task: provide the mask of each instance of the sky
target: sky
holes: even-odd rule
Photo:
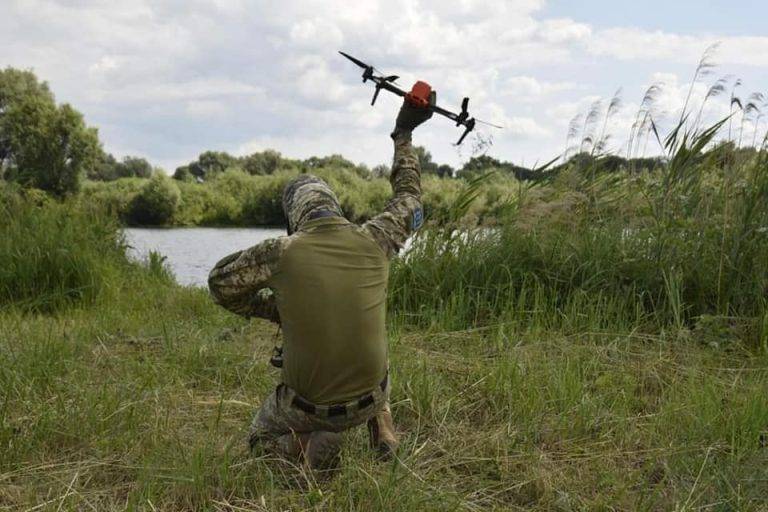
[[[467,95],[472,116],[504,126],[501,130],[483,126],[461,147],[453,146],[461,132],[447,120],[436,116],[416,132],[413,140],[429,150],[436,161],[458,166],[479,151],[523,166],[546,162],[564,153],[570,120],[598,104],[604,113],[610,99],[620,90],[620,107],[613,110],[608,124],[598,120],[589,130],[609,135],[607,151],[623,154],[645,90],[652,84],[661,85],[652,109],[659,127],[670,127],[685,102],[697,64],[708,46],[720,43],[710,59],[718,65],[694,84],[690,106],[695,113],[714,80],[727,76],[729,87],[740,77],[739,96],[768,91],[768,2],[683,0],[631,2],[544,0],[357,0],[281,0],[134,0],[127,2],[84,0],[3,0],[0,21],[0,65],[32,70],[50,85],[58,101],[72,103],[98,131],[105,148],[117,156],[139,155],[171,172],[207,149],[240,155],[271,148],[293,158],[337,154],[371,166],[391,161],[390,133],[399,104],[397,97],[383,93],[374,108],[369,105],[373,87],[360,81],[360,70],[337,54],[341,49],[399,78],[402,88],[409,88],[415,80],[427,80],[438,93],[438,104],[453,111]],[[701,116],[711,122],[729,114],[729,92],[708,102]],[[755,127],[751,119],[745,123],[744,138],[751,141]],[[768,128],[768,115],[756,126],[760,132]],[[655,150],[652,143],[641,148],[651,155]]]

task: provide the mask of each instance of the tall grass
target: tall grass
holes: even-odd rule
[[[30,310],[50,312],[68,304],[93,302],[128,264],[124,251],[124,244],[117,223],[113,218],[98,211],[75,208],[38,197],[39,204],[15,194],[0,192],[2,199],[0,205],[0,307],[14,305]]]
[[[409,254],[393,268],[391,307],[407,321],[453,329],[468,325],[511,324],[522,329],[563,329],[571,331],[625,327],[657,332],[672,327],[694,329],[705,319],[714,316],[760,345],[765,338],[766,296],[768,289],[768,158],[766,152],[736,153],[729,144],[706,150],[725,121],[699,133],[682,132],[682,124],[662,142],[667,151],[667,164],[655,172],[637,175],[624,173],[607,174],[576,168],[562,172],[551,187],[535,186],[506,207],[506,218],[494,229],[462,231],[452,224],[431,227],[417,237]]]
[[[93,204],[83,205],[72,201],[60,202],[52,200],[39,191],[18,192],[9,188],[0,188],[0,301],[0,309],[18,309],[29,312],[54,313],[71,306],[89,307],[99,300],[114,300],[124,282],[129,281],[151,285],[156,282],[171,283],[173,278],[160,255],[152,254],[144,267],[139,263],[129,261],[126,255],[126,246],[119,221],[106,210]]]

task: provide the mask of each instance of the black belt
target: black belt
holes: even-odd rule
[[[298,395],[295,395],[292,401],[293,405],[307,414],[316,415],[318,407],[314,404],[307,401]],[[342,404],[323,406],[328,408],[328,417],[333,417],[347,414],[347,409],[352,403]],[[375,400],[372,392],[357,399],[357,409],[360,410],[373,404]],[[386,391],[388,380],[388,371],[379,385],[382,392]]]

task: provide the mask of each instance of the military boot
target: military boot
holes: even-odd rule
[[[305,460],[312,469],[326,470],[335,468],[339,465],[342,440],[342,435],[338,433],[326,431],[315,431],[310,434],[307,444],[304,447],[304,456]]]
[[[367,424],[370,436],[371,447],[376,450],[380,458],[385,460],[393,457],[396,452],[399,445],[399,441],[395,431],[391,413],[388,403],[375,417],[368,420]]]
[[[278,437],[272,444],[271,448],[280,456],[292,461],[300,461],[305,452],[310,439],[310,433],[291,433]]]
[[[309,433],[303,433],[287,434],[280,437],[274,442],[274,450],[283,457],[289,460],[307,463],[311,469],[334,469],[338,464],[342,441],[342,436],[337,433],[326,431],[316,431]]]

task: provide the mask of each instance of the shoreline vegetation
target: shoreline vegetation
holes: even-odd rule
[[[276,167],[268,174],[250,174],[238,165],[207,173],[207,179],[172,179],[158,172],[150,178],[128,177],[107,181],[86,180],[76,198],[83,203],[95,203],[130,226],[281,226],[285,223],[280,200],[281,191],[286,182],[300,173],[310,172],[326,180],[338,194],[345,216],[354,222],[363,222],[382,210],[391,193],[387,169],[377,176],[363,166],[358,166],[338,156],[300,161],[282,159],[278,153],[266,151],[277,159]],[[425,209],[434,223],[442,224],[450,215],[449,208],[456,200],[467,183],[480,176],[485,176],[471,205],[464,213],[463,223],[466,227],[495,225],[501,217],[510,200],[533,186],[550,183],[560,175],[574,168],[582,170],[595,167],[601,172],[617,172],[653,168],[663,165],[660,159],[631,159],[600,157],[580,153],[561,165],[535,170],[522,168],[488,157],[476,157],[460,170],[457,178],[440,177],[431,171],[423,173],[423,198]],[[219,152],[218,158],[230,163],[237,159]]]
[[[718,140],[731,130],[726,120],[706,128],[687,115],[663,137],[639,112],[635,147],[644,145],[648,130],[664,149],[663,164],[606,166],[610,159],[581,139],[567,163],[543,179],[526,179],[489,164],[460,179],[429,177],[424,187],[430,220],[391,269],[388,300],[393,416],[404,441],[397,462],[374,461],[362,428],[346,437],[340,471],[331,479],[246,450],[247,424],[260,399],[273,389],[279,375],[267,362],[276,335],[273,324],[241,319],[214,305],[204,289],[178,286],[159,253],[140,263],[128,260],[121,228],[128,214],[141,212],[143,224],[243,222],[276,214],[285,170],[257,177],[240,170],[223,170],[199,183],[159,176],[86,183],[79,190],[64,194],[68,180],[40,180],[37,167],[6,173],[0,189],[0,509],[73,510],[676,510],[763,511],[768,499],[768,151]],[[316,168],[344,198],[346,212],[356,221],[381,206],[389,191],[385,180],[330,166]],[[48,107],[30,110],[60,116]],[[57,166],[55,176],[73,169]]]

